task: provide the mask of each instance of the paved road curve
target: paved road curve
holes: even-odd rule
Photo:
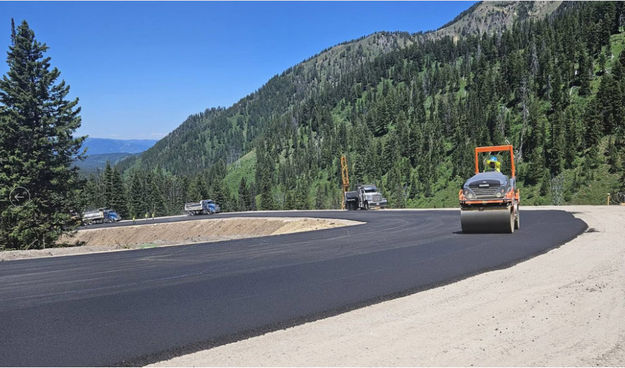
[[[308,216],[360,220],[367,224],[313,232],[185,246],[7,262],[0,263],[0,366],[138,365],[232,341],[245,337],[331,315],[378,301],[439,285],[491,269],[504,267],[557,247],[585,230],[586,224],[563,211],[525,211],[522,216],[522,229],[514,234],[460,234],[459,211],[419,211],[323,212],[251,214],[245,216]]]

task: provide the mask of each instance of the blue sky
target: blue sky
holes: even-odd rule
[[[229,106],[262,86],[269,78],[331,46],[379,31],[425,31],[438,28],[471,6],[472,2],[187,2],[0,2],[0,47],[3,57],[0,67],[0,75],[7,72],[5,57],[10,39],[10,18],[15,18],[16,23],[26,20],[34,31],[38,40],[48,44],[52,65],[60,69],[62,78],[71,86],[71,96],[80,98],[83,124],[78,133],[98,137],[133,139],[162,137],[182,123],[187,116],[215,106]]]

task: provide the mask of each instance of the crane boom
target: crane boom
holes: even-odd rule
[[[347,161],[345,155],[341,155],[341,169],[342,181],[343,195],[343,199],[345,196],[345,191],[346,193],[349,189],[349,179]],[[344,200],[341,201],[342,205],[342,209],[345,209],[345,205]]]

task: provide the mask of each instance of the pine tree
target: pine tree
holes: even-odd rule
[[[298,184],[295,190],[295,204],[297,209],[305,210],[310,208],[310,203],[308,193],[308,183],[304,180],[298,180]]]
[[[230,194],[223,180],[219,180],[215,185],[213,189],[213,199],[221,208],[222,212],[227,212],[232,211],[232,206]]]
[[[158,177],[156,173],[148,172],[146,178],[147,188],[146,199],[147,205],[146,212],[148,215],[148,217],[160,216],[167,215],[166,210],[165,199],[162,186]]]
[[[560,73],[556,72],[555,74],[554,81],[552,86],[551,101],[552,109],[556,111],[561,111],[564,101],[562,90],[562,80],[560,76]]]
[[[284,210],[292,210],[296,209],[295,193],[291,190],[287,190],[285,195]]]
[[[606,61],[606,56],[604,52],[601,52],[599,56],[599,61],[598,59],[599,67],[599,74],[603,74],[605,73]]]
[[[59,69],[50,67],[50,57],[43,57],[48,48],[46,44],[36,41],[34,33],[25,21],[17,28],[13,28],[7,59],[9,70],[0,81],[0,198],[7,198],[12,190],[18,187],[27,188],[31,199],[17,205],[0,201],[0,249],[6,248],[11,249],[40,248],[53,246],[60,235],[73,229],[77,224],[71,215],[78,213],[77,192],[82,183],[72,162],[76,156],[81,157],[79,151],[84,137],[74,137],[75,130],[80,127],[81,121],[79,114],[78,99],[72,101],[66,100],[70,87],[63,81],[58,82],[60,74]]]
[[[209,198],[207,190],[206,185],[201,175],[197,175],[191,183],[188,188],[187,197],[186,195],[188,201],[198,201],[206,199],[210,199]]]
[[[566,145],[565,138],[565,134],[563,126],[563,119],[560,112],[553,114],[553,120],[551,123],[551,136],[549,151],[549,166],[553,177],[559,175],[564,165],[565,145]]]
[[[125,190],[122,178],[120,172],[114,168],[112,171],[111,180],[112,195],[110,202],[110,208],[113,209],[124,218],[128,216],[128,210]]]
[[[315,209],[324,209],[325,207],[325,200],[327,193],[327,188],[324,184],[322,188],[321,184],[320,186],[317,186],[317,189],[315,195]]]
[[[238,197],[238,206],[237,206],[239,211],[248,211],[252,208],[250,208],[249,199],[248,187],[246,181],[244,177],[242,177],[240,183],[239,182]]]
[[[148,211],[146,199],[147,192],[144,184],[143,179],[138,172],[133,172],[130,178],[129,195],[129,207],[130,216],[134,218],[141,218]]]
[[[589,66],[589,59],[587,54],[585,51],[581,53],[579,61],[578,76],[580,84],[580,88],[579,93],[582,96],[586,96],[591,93],[590,86],[590,71],[592,71],[592,61]]]
[[[103,175],[102,186],[103,192],[102,190],[104,201],[104,206],[108,208],[113,207],[112,201],[114,196],[113,191],[114,193],[113,184],[113,170],[110,165],[110,161],[107,161],[105,169]]]
[[[610,138],[607,150],[607,163],[609,166],[609,173],[616,173],[623,169],[622,168],[621,158],[612,138]]]

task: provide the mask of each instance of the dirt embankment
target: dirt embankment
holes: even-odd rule
[[[572,206],[548,208],[569,210],[588,224],[591,230],[559,248],[509,268],[481,274],[452,284],[381,303],[325,319],[161,362],[157,366],[467,366],[625,366],[625,219],[625,207],[611,206]]]
[[[236,217],[230,218],[210,219],[139,225],[79,230],[72,236],[64,236],[58,241],[64,243],[72,243],[81,242],[85,244],[78,247],[53,248],[45,249],[10,251],[0,252],[0,261],[9,260],[80,254],[120,250],[147,248],[162,246],[211,242],[235,239],[275,235],[317,230],[361,224],[360,222],[336,219],[259,217]]]

